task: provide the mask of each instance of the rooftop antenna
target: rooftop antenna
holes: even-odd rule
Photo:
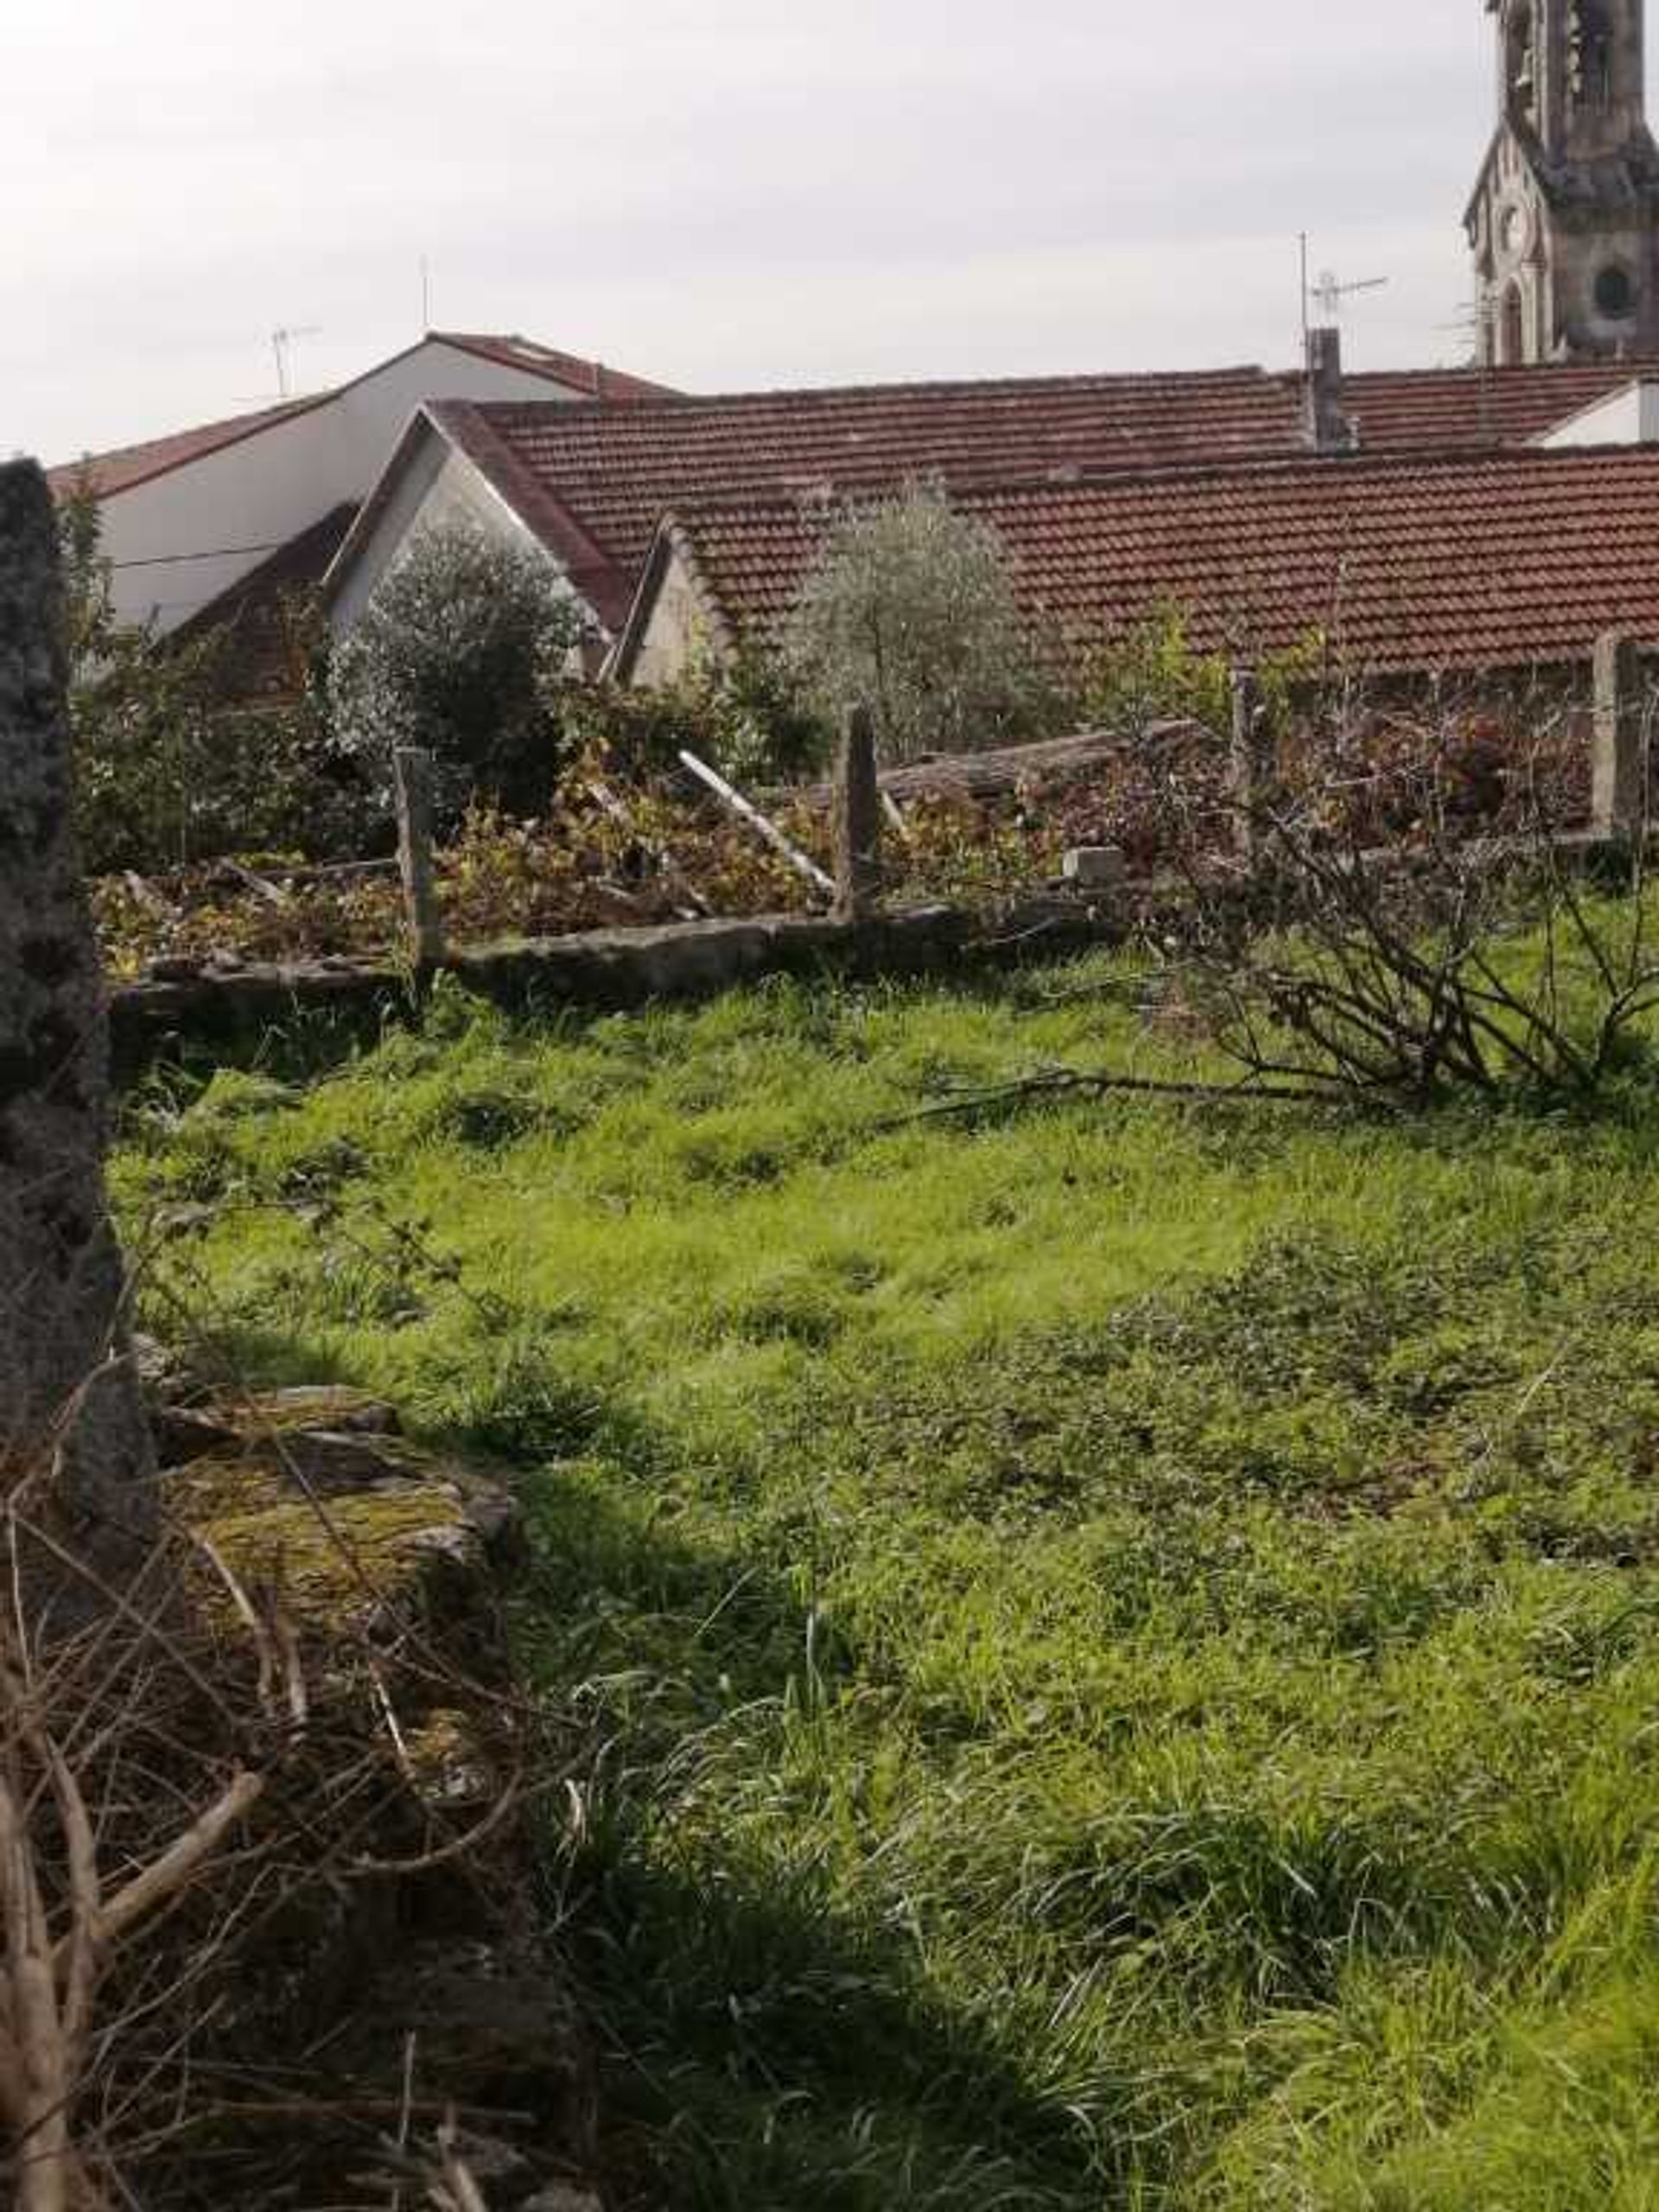
[[[1381,277],[1344,283],[1332,270],[1323,270],[1316,280],[1311,280],[1310,234],[1305,231],[1299,233],[1300,273],[1299,296],[1303,359],[1306,359],[1317,314],[1317,326],[1326,329],[1339,327],[1344,301],[1351,296],[1385,288],[1391,280]]]
[[[1488,296],[1474,296],[1463,302],[1452,319],[1433,325],[1436,334],[1454,334],[1466,338],[1477,349],[1476,365],[1479,365],[1479,342],[1491,320],[1491,302]]]
[[[321,326],[279,327],[272,333],[271,341],[276,366],[279,397],[285,400],[292,396],[292,353],[298,341],[321,334]]]
[[[431,311],[431,274],[429,258],[423,253],[419,261],[422,296],[422,315],[421,332],[423,336],[429,333],[432,327]]]
[[[1344,301],[1354,296],[1385,288],[1391,280],[1382,277],[1343,283],[1333,270],[1322,271],[1310,289],[1304,276],[1305,327],[1309,300],[1314,304],[1320,327],[1335,327],[1340,324]]]
[[[1481,287],[1473,296],[1464,302],[1452,321],[1436,326],[1437,330],[1457,333],[1472,341],[1472,359],[1470,365],[1477,378],[1478,418],[1482,436],[1489,441],[1495,439],[1496,430],[1492,403],[1494,360],[1488,336],[1496,308],[1491,288]]]

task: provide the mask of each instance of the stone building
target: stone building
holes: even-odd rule
[[[1643,0],[1484,0],[1496,32],[1500,98],[1498,124],[1465,219],[1475,257],[1483,359],[1489,366],[1599,359],[1659,350],[1659,154],[1645,112]]]

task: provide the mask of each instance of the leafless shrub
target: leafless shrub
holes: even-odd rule
[[[488,1884],[490,1855],[521,1802],[508,1751],[491,1760],[488,1800],[448,1809],[418,1787],[401,1710],[424,1701],[467,1708],[496,1750],[517,1741],[522,1721],[505,1694],[480,1688],[412,1622],[364,1618],[317,1635],[273,1586],[250,1586],[207,1537],[170,1526],[143,1569],[118,1592],[95,1584],[65,1532],[48,1461],[14,1488],[4,1503],[5,1599],[0,1606],[0,2198],[25,2212],[113,2212],[121,2206],[321,2202],[292,2194],[293,2143],[314,2137],[325,2169],[345,2141],[358,2167],[396,2175],[397,2148],[430,2141],[433,2187],[474,2212],[479,2199],[442,2103],[414,2097],[413,2057],[402,2097],[337,2082],[284,2032],[316,1957],[365,1900],[435,1872]],[[383,2179],[358,2201],[383,2207],[393,2200]],[[64,1607],[66,1587],[87,1602]]]
[[[1191,722],[1147,733],[1136,760],[1136,817],[1143,868],[1134,928],[1147,963],[1135,988],[1154,1030],[1208,1058],[1211,1066],[1175,1071],[1064,1066],[949,1099],[929,1113],[969,1114],[1022,1098],[1129,1091],[1199,1099],[1353,1102],[1399,1108],[1464,1092],[1492,1100],[1514,1092],[1583,1106],[1641,1049],[1640,1028],[1659,1008],[1659,950],[1654,939],[1646,766],[1639,808],[1612,838],[1589,825],[1589,750],[1582,711],[1543,687],[1498,711],[1448,693],[1428,703],[1368,702],[1351,689],[1329,690],[1270,745],[1242,747],[1237,727],[1223,733]],[[1633,736],[1638,760],[1650,765],[1659,692],[1643,702]]]
[[[1517,1083],[1541,1095],[1586,1101],[1597,1095],[1642,1022],[1659,1007],[1659,960],[1650,942],[1645,812],[1612,866],[1580,823],[1583,748],[1565,709],[1504,733],[1461,716],[1358,715],[1305,733],[1297,760],[1266,764],[1227,791],[1207,821],[1196,815],[1179,777],[1162,793],[1172,872],[1179,887],[1158,950],[1213,1048],[1235,1064],[1244,1083],[1273,1081],[1334,1095],[1421,1102],[1461,1089],[1491,1096]]]

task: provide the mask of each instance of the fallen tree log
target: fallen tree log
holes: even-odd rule
[[[898,804],[926,798],[962,797],[982,802],[1007,797],[1026,785],[1050,786],[1083,781],[1131,751],[1201,734],[1194,723],[1171,721],[1154,724],[1137,733],[1096,731],[981,752],[930,757],[882,772],[880,780],[882,793]],[[773,788],[760,794],[761,803],[769,808],[791,804],[826,811],[833,802],[834,785],[825,783],[809,786]]]

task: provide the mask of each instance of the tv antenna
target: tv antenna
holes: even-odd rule
[[[1451,320],[1436,323],[1433,327],[1437,334],[1455,334],[1469,341],[1478,359],[1484,359],[1485,355],[1484,340],[1494,318],[1494,302],[1489,291],[1484,291],[1464,300]]]
[[[1332,328],[1339,326],[1344,301],[1352,296],[1386,288],[1391,280],[1385,276],[1344,283],[1334,271],[1326,269],[1310,283],[1309,237],[1306,232],[1300,235],[1301,281],[1300,284],[1302,329],[1305,344],[1316,321],[1319,327]]]
[[[1465,365],[1475,375],[1479,427],[1483,436],[1490,441],[1497,436],[1492,407],[1494,358],[1490,340],[1497,307],[1491,288],[1484,286],[1461,305],[1452,321],[1434,326],[1438,332],[1456,334],[1471,343],[1471,353]]]
[[[281,327],[272,333],[271,342],[276,372],[278,396],[284,400],[293,396],[292,366],[294,352],[299,341],[322,334],[321,326]]]

